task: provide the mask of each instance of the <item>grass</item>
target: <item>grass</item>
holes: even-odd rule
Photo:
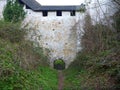
[[[115,89],[120,87],[119,86],[118,77],[120,76],[119,73],[120,68],[119,65],[120,64],[118,60],[117,64],[112,65],[112,64],[111,65],[107,63],[107,64],[111,66],[110,67],[104,64],[102,64],[99,62],[94,62],[95,60],[91,61],[93,60],[89,59],[89,62],[86,62],[85,67],[83,67],[79,66],[79,63],[76,67],[76,63],[74,67],[73,63],[68,69],[64,71],[65,75],[65,82],[64,86],[65,84],[64,90],[99,90],[97,89],[104,90],[108,90],[112,89],[113,90],[117,90]],[[110,62],[112,63],[113,63],[114,62]],[[99,59],[101,59],[100,57]],[[117,78],[117,82],[116,80]],[[111,76],[112,75],[114,76]]]
[[[43,55],[43,51],[42,48],[33,46],[32,42],[26,41],[24,38],[25,33],[24,32],[26,31],[22,31],[22,29],[18,27],[19,26],[11,23],[0,21],[0,90],[57,90],[58,86],[58,84],[57,71],[50,68],[48,64],[48,59],[44,53]],[[20,33],[24,33],[24,34],[20,34]]]
[[[64,73],[65,73],[65,84],[64,90],[119,90],[120,88],[120,59],[120,41],[118,36],[119,32],[117,29],[115,31],[108,27],[108,26],[101,24],[92,25],[90,20],[90,16],[87,16],[86,21],[85,28],[85,33],[82,38],[82,42],[81,42],[83,47],[82,51],[78,53],[75,59]]]
[[[16,43],[15,45],[12,43],[11,42],[0,39],[0,73],[1,71],[0,76],[0,90],[20,90],[18,89],[27,90],[40,90],[40,87],[43,90],[57,90],[58,81],[57,78],[57,72],[49,67],[50,66],[40,65],[36,67],[38,68],[32,69],[34,68],[30,69],[27,68],[27,70],[20,66],[19,65],[19,60],[15,60],[15,58],[14,51],[15,53],[17,49],[16,45],[17,47]]]

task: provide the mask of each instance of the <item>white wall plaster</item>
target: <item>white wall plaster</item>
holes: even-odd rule
[[[75,57],[77,52],[81,49],[79,40],[78,40],[82,34],[82,28],[79,24],[81,23],[81,26],[83,22],[81,21],[84,21],[84,14],[79,12],[76,12],[76,16],[70,16],[70,12],[62,12],[62,16],[56,16],[56,12],[48,12],[48,16],[44,17],[42,16],[42,12],[33,12],[33,11],[28,9],[27,12],[28,13],[24,21],[24,25],[28,24],[28,28],[29,26],[32,30],[32,33],[31,30],[28,37],[33,41],[36,41],[36,43],[44,48],[46,48],[50,50],[50,61],[52,66],[53,62],[53,61],[60,58],[64,60],[66,64],[66,67],[73,61]]]
[[[48,16],[47,17],[43,17],[42,14],[42,12],[35,12],[31,10],[27,9],[24,8],[27,13],[26,16],[25,20],[23,22],[23,26],[28,25],[29,29],[29,33],[27,37],[29,40],[33,41],[40,46],[44,48],[48,48],[50,51],[49,58],[50,56],[51,67],[52,65],[54,60],[57,59],[61,58],[65,61],[66,65],[66,67],[73,61],[76,55],[76,53],[82,49],[81,44],[81,36],[83,35],[83,31],[84,19],[86,13],[82,13],[76,12],[76,16],[70,16],[70,12],[62,12],[62,16],[56,16],[56,12],[48,12]],[[90,1],[90,3],[88,3],[87,9],[87,13],[89,12],[91,16],[93,22],[96,22],[104,19],[104,14],[108,15],[107,16],[111,15],[110,10],[113,10],[109,8],[111,7],[106,6],[106,3],[110,1],[108,0],[98,0],[100,1],[101,7],[99,7],[99,5],[97,2],[97,0],[87,0],[85,1]],[[4,7],[6,3],[6,0],[0,0],[0,18],[3,18],[2,12]],[[105,5],[101,5],[103,4],[105,4]]]
[[[4,18],[3,17],[3,10],[6,4],[6,0],[0,0],[0,19]]]

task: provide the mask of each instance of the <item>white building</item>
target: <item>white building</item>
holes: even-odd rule
[[[24,8],[27,13],[26,17],[24,21],[24,25],[28,25],[29,29],[30,27],[30,32],[28,38],[33,41],[38,45],[44,47],[42,48],[46,48],[50,50],[50,56],[49,54],[51,65],[52,65],[54,60],[58,59],[62,59],[65,61],[66,65],[66,67],[73,61],[75,57],[77,52],[78,52],[78,48],[80,50],[81,48],[77,46],[80,46],[80,44],[78,41],[80,31],[77,30],[79,30],[78,23],[83,21],[84,14],[79,12],[80,8],[81,10],[81,5],[71,6],[42,6],[37,2],[34,0],[21,0],[21,2],[20,3],[25,5]]]
[[[23,26],[27,26],[29,28],[29,32],[28,39],[35,42],[35,44],[44,48],[46,48],[50,50],[49,59],[50,57],[50,63],[52,67],[53,65],[54,60],[58,59],[62,59],[65,61],[66,65],[67,68],[74,59],[75,57],[77,52],[81,50],[80,39],[83,33],[83,28],[85,13],[81,13],[78,11],[82,8],[84,8],[84,5],[77,5],[78,3],[75,5],[42,5],[35,0],[19,0],[22,5],[23,3],[25,12],[27,12],[25,20],[23,22]],[[102,1],[100,0],[82,0],[83,2],[79,3],[85,3],[89,4],[87,8],[89,12],[91,15],[92,19],[97,21],[98,19],[97,15],[99,12],[101,16],[100,17],[103,18],[102,12],[104,12],[104,10],[107,14],[109,11],[105,11],[109,9],[108,8],[101,10],[101,7],[99,7],[101,3],[101,2],[98,3],[97,1]],[[4,17],[2,15],[2,11],[6,3],[6,0],[0,0],[0,17]],[[98,11],[95,11],[96,9]],[[103,2],[102,4],[104,4]],[[106,0],[107,1],[109,0]],[[93,1],[95,2],[92,2]],[[95,7],[95,10],[94,9]]]
[[[6,4],[6,0],[0,0],[0,19],[3,18],[3,14],[2,16],[3,12],[2,14],[4,8]]]

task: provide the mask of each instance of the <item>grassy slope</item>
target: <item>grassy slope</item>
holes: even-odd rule
[[[103,56],[100,56],[102,55],[96,57],[96,56],[92,58],[90,58],[83,64],[86,66],[82,66],[83,63],[82,62],[79,66],[78,62],[78,58],[75,64],[74,61],[71,66],[65,71],[65,77],[66,75],[65,82],[65,89],[63,90],[69,90],[67,89],[72,90],[99,90],[97,89],[104,90],[110,90],[110,89],[114,90],[118,90],[119,87],[120,89],[120,67],[119,54],[111,52],[112,53],[107,54]],[[85,56],[81,56],[79,57],[79,61],[83,60],[81,58],[81,57],[85,57],[88,55],[86,54]],[[106,59],[106,61],[104,62],[102,61],[103,57],[105,59],[106,57],[110,59]]]
[[[16,49],[16,45],[13,45],[15,44],[8,42],[10,41],[7,41],[0,39],[0,69],[1,67],[0,72],[1,70],[0,77],[1,75],[0,80],[0,90],[14,90],[12,89],[16,90],[20,89],[25,90],[31,90],[29,89],[35,90],[39,90],[41,88],[45,90],[50,90],[57,89],[57,83],[58,83],[57,79],[57,75],[56,71],[47,66],[38,66],[37,68],[30,70],[26,70],[22,68],[19,65],[18,67],[17,60],[15,64],[14,56],[15,57],[13,52],[15,52],[17,48]]]
[[[85,27],[86,32],[82,39],[82,44],[84,47],[84,49],[79,53],[78,54],[75,60],[65,72],[65,86],[64,90],[119,90],[120,88],[120,41],[119,34],[120,36],[119,28],[116,28],[116,31],[113,32],[111,29],[106,26],[100,24],[94,25],[96,26],[91,25],[91,21],[87,21],[91,19],[90,18],[85,22],[87,22],[86,25],[88,27]],[[119,26],[119,22],[118,25],[116,26]],[[87,18],[89,17],[88,15]]]
[[[58,81],[57,78],[57,72],[49,67],[45,62],[47,62],[45,56],[44,58],[43,53],[40,48],[39,52],[35,50],[34,49],[31,45],[31,44],[24,40],[22,34],[20,35],[18,28],[16,25],[13,25],[9,23],[6,24],[4,21],[0,22],[0,90],[57,90]],[[9,30],[13,30],[12,32]],[[17,30],[14,30],[15,29]]]

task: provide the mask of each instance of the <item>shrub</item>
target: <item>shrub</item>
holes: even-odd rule
[[[10,42],[0,39],[0,90],[37,90],[41,89],[44,90],[51,90],[53,89],[57,90],[57,73],[48,67],[47,65],[41,66],[42,62],[41,58],[35,57],[34,52],[32,54],[31,51],[33,50],[24,49],[28,47],[29,49],[28,45],[25,47],[20,48],[16,47],[16,45]],[[15,53],[18,52],[18,51],[22,53]],[[19,50],[23,49],[21,50],[23,51],[19,51]],[[37,62],[38,61],[40,62]]]
[[[19,4],[18,0],[7,0],[7,4],[3,12],[4,20],[8,22],[18,22],[24,19],[25,15],[25,13],[23,9],[23,6]]]
[[[24,38],[24,37],[26,33],[26,30],[25,29],[21,29],[19,23],[17,24],[13,24],[8,22],[0,21],[0,38],[2,38],[8,40],[12,42],[20,42],[25,39]]]
[[[93,25],[91,19],[92,18],[88,15],[86,16],[85,21],[84,29],[85,31],[81,41],[82,43],[83,48],[82,51],[77,54],[77,56],[73,62],[68,69],[68,71],[72,71],[66,74],[67,78],[66,81],[70,79],[71,81],[75,81],[70,83],[69,88],[75,83],[74,87],[79,87],[80,90],[84,89],[82,87],[83,87],[84,87],[89,90],[96,89],[96,90],[100,89],[101,90],[105,89],[116,90],[120,89],[120,84],[119,80],[120,76],[120,55],[120,46],[119,37],[117,37],[119,34],[119,16],[120,16],[118,12],[116,15],[117,16],[113,18],[115,19],[114,26],[116,27],[111,28],[108,26],[100,23]],[[76,69],[76,73],[74,73],[73,77],[75,77],[74,79],[70,77],[69,76],[73,73],[72,68],[75,72]],[[88,73],[84,76],[86,77],[82,76],[85,74],[79,72],[83,71],[82,70]],[[85,77],[83,78],[81,80],[81,77]],[[79,85],[75,84],[77,83],[79,83]],[[116,30],[112,29],[115,28]],[[78,81],[76,80],[77,78],[78,80]]]

